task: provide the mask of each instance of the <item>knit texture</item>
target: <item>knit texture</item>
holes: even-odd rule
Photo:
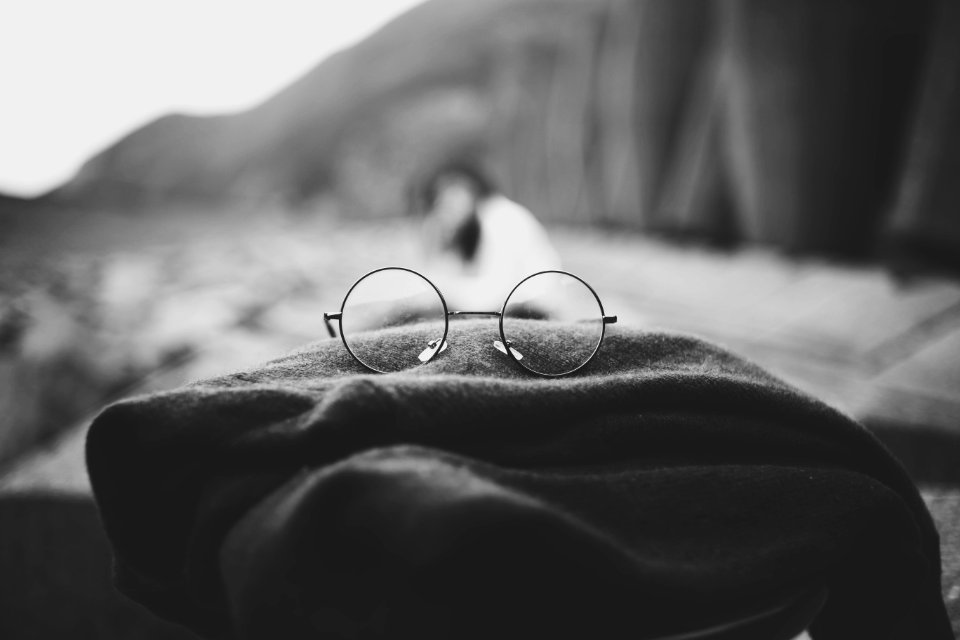
[[[696,629],[767,607],[812,586],[825,585],[830,595],[812,630],[816,638],[952,638],[941,595],[938,537],[926,507],[900,464],[859,424],[716,346],[688,337],[613,327],[591,364],[574,376],[557,379],[536,378],[494,349],[495,321],[451,322],[447,349],[426,365],[396,374],[370,374],[352,359],[339,340],[325,340],[259,368],[113,404],[93,422],[86,445],[91,482],[116,559],[116,582],[122,591],[158,614],[213,637],[647,637]],[[362,338],[387,351],[394,342],[388,331]],[[543,344],[564,348],[544,324]]]

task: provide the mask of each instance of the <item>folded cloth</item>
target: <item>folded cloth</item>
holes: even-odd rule
[[[830,594],[811,631],[815,638],[952,638],[941,595],[938,535],[921,498],[900,464],[862,426],[732,354],[694,338],[618,328],[583,372],[563,379],[533,377],[493,348],[496,324],[480,320],[450,323],[449,348],[425,365],[396,374],[370,374],[354,361],[338,340],[326,340],[258,368],[111,405],[94,421],[87,440],[87,462],[95,495],[115,554],[117,584],[123,592],[160,615],[214,637],[650,637],[708,626],[773,605],[811,586],[824,585]],[[388,351],[395,338],[387,331],[363,338]]]

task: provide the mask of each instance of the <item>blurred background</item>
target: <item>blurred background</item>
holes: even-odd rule
[[[182,1],[146,2],[40,0],[0,8],[0,533],[0,603],[0,636],[54,637],[82,627],[95,637],[176,634],[109,592],[108,561],[83,469],[82,436],[90,416],[112,399],[251,366],[324,335],[321,312],[335,310],[352,281],[370,269],[394,263],[426,269],[416,189],[443,165],[458,161],[484,168],[501,194],[530,211],[546,228],[565,268],[583,276],[624,324],[698,334],[731,347],[864,421],[900,457],[921,484],[948,541],[944,596],[960,621],[960,496],[960,62],[960,5],[950,0],[724,0],[710,3],[663,0],[355,0],[351,3]],[[79,554],[87,564],[49,574],[37,567],[70,567]]]

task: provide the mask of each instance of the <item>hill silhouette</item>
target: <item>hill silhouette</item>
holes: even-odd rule
[[[488,155],[508,134],[516,118],[503,118],[505,109],[520,114],[506,102],[524,99],[509,93],[530,88],[524,76],[549,81],[562,51],[592,45],[605,17],[604,5],[566,0],[495,0],[479,3],[463,0],[435,0],[414,8],[360,43],[330,57],[292,85],[260,105],[245,112],[209,117],[170,114],[140,128],[89,160],[74,177],[47,197],[74,203],[159,203],[179,199],[195,200],[248,199],[302,205],[332,192],[353,210],[375,216],[393,214],[405,206],[406,184],[444,158],[461,153]]]

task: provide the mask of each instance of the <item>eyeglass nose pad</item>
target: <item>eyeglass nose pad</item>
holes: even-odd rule
[[[514,358],[519,361],[523,359],[523,355],[513,347],[509,340],[507,343]],[[507,355],[507,349],[501,341],[497,340],[493,342],[493,346],[499,351],[505,355]]]
[[[444,340],[441,346],[439,338],[427,343],[427,348],[420,353],[418,357],[419,360],[424,363],[431,359],[439,352],[441,353],[446,350],[448,346],[448,342]]]

